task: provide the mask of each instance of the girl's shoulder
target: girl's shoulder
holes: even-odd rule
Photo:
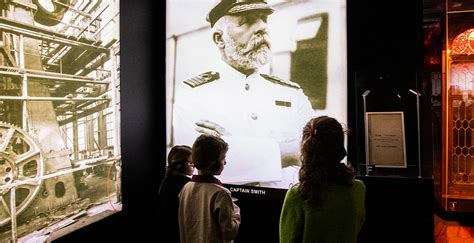
[[[365,186],[365,184],[363,183],[364,182],[358,179],[353,179],[354,184],[361,185],[361,186]]]
[[[299,191],[299,184],[295,185],[294,185],[290,187],[286,193],[287,196],[295,196],[300,194]]]
[[[353,183],[353,187],[357,190],[360,190],[365,191],[365,184],[363,183],[364,182],[358,179],[353,179],[354,185]]]

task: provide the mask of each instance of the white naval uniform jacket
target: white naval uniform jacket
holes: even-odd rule
[[[218,73],[218,79],[205,83],[198,83],[194,88],[184,82],[179,82],[181,86],[176,91],[173,120],[174,143],[192,145],[199,133],[195,131],[195,122],[202,120],[208,120],[216,123],[225,128],[232,135],[221,137],[230,145],[226,158],[227,166],[219,178],[223,183],[238,184],[257,182],[266,182],[275,187],[288,188],[289,184],[298,181],[297,169],[292,169],[290,175],[285,175],[281,165],[281,152],[288,152],[298,154],[302,129],[312,116],[314,112],[308,99],[301,89],[294,83],[283,81],[279,82],[274,79],[264,78],[258,71],[248,76],[248,77],[224,63],[220,68],[213,71]]]

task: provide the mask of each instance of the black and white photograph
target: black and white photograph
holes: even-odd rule
[[[325,115],[333,117],[343,123],[347,123],[347,51],[346,28],[346,0],[312,0],[292,1],[270,0],[255,0],[219,1],[214,0],[166,0],[166,35],[167,145],[168,149],[176,145],[191,145],[199,134],[209,134],[223,138],[229,145],[226,161],[226,170],[218,177],[223,183],[287,189],[298,181],[298,171],[300,167],[300,153],[299,148],[303,126],[310,118]]]
[[[122,207],[121,192],[120,104],[120,69],[119,0],[90,1],[86,0],[16,0],[18,1],[0,1],[0,242],[49,242],[120,211]]]

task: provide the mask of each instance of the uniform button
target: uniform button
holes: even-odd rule
[[[250,85],[249,84],[245,84],[245,89],[247,92],[250,88]]]
[[[258,119],[258,115],[256,113],[252,113],[251,116],[251,117],[253,120],[257,120]]]

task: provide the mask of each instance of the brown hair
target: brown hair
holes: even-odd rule
[[[322,203],[322,195],[328,185],[344,185],[349,186],[353,184],[354,173],[352,168],[340,162],[346,155],[346,151],[344,147],[344,132],[342,126],[336,119],[326,116],[321,116],[310,120],[304,127],[303,132],[301,146],[301,157],[302,165],[299,172],[299,176],[300,184],[298,189],[304,201],[313,207],[319,207]]]
[[[209,135],[201,134],[195,141],[192,148],[192,156],[194,164],[197,169],[203,169],[208,168],[211,164],[219,162],[219,157],[222,152],[226,152],[228,149],[228,144],[222,139],[218,137]]]
[[[188,159],[191,155],[192,153],[191,147],[190,147],[186,145],[177,145],[172,147],[168,155],[167,161],[168,163],[166,174],[167,175],[173,174],[175,172],[181,173],[185,173],[186,166],[185,166],[188,161]]]

